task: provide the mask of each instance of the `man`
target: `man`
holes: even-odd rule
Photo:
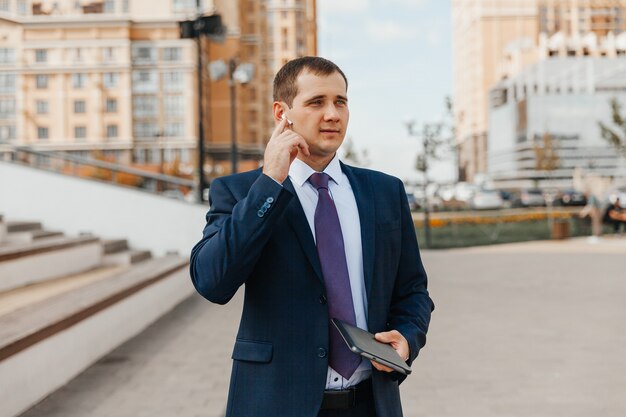
[[[626,214],[623,210],[619,198],[616,198],[614,203],[610,204],[605,213],[604,219],[606,223],[613,225],[614,231],[616,233],[621,233],[621,229],[622,225],[626,224]]]
[[[398,385],[403,378],[389,368],[363,359],[348,349],[330,322],[330,318],[339,318],[376,334],[376,340],[390,344],[409,365],[424,345],[433,305],[427,290],[427,278],[421,262],[413,224],[404,188],[398,179],[376,172],[347,166],[338,161],[336,153],[344,138],[349,120],[346,77],[334,63],[319,57],[305,57],[288,62],[275,76],[273,112],[275,128],[266,148],[263,168],[214,180],[210,192],[211,205],[202,238],[191,253],[191,276],[197,291],[211,302],[226,304],[245,283],[244,307],[232,357],[233,365],[226,417],[402,416]]]

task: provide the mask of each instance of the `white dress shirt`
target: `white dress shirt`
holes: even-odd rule
[[[347,176],[342,172],[338,157],[336,155],[323,172],[330,176],[329,187],[329,192],[336,206],[342,232],[357,326],[367,331],[367,296],[364,282],[363,261],[359,212],[353,191]],[[318,190],[306,180],[316,171],[300,160],[296,158],[290,167],[289,176],[305,214],[314,239],[315,235],[314,215],[318,200]],[[340,389],[355,385],[371,376],[371,365],[369,360],[363,359],[356,371],[348,381],[329,366],[327,376],[326,389]]]

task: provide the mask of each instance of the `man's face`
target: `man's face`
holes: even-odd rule
[[[327,76],[323,75],[319,76],[304,70],[297,78],[298,93],[294,98],[291,108],[286,109],[286,115],[293,123],[292,129],[303,137],[308,144],[312,159],[331,159],[344,140],[349,118],[349,112],[347,102],[346,84],[341,74],[335,72]]]

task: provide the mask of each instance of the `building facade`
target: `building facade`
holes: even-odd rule
[[[198,62],[197,45],[194,39],[181,39],[178,22],[197,17],[196,0],[114,0],[92,1],[57,0],[9,0],[0,4],[0,142],[30,146],[38,150],[63,151],[89,156],[100,154],[121,163],[148,165],[175,161],[181,165],[181,171],[191,174],[196,168],[199,124],[198,97]],[[265,144],[273,125],[271,114],[271,82],[275,66],[268,0],[203,0],[200,7],[203,14],[220,14],[227,30],[223,43],[203,39],[201,46],[204,128],[206,156],[205,171],[212,177],[230,172],[230,145],[234,138],[238,145],[239,170],[257,167],[261,161]],[[244,84],[235,82],[234,95],[228,80],[211,80],[206,69],[215,60],[254,65],[253,77]],[[314,0],[290,0],[295,10],[308,9]],[[292,52],[292,57],[316,53],[306,46]],[[236,118],[231,122],[232,102],[236,109]],[[307,25],[303,31],[306,36],[314,36]],[[297,37],[298,31],[286,35]]]
[[[575,170],[581,170],[605,177],[617,177],[626,178],[626,155],[622,155],[602,138],[599,122],[612,126],[611,100],[616,99],[623,107],[626,103],[626,58],[621,56],[613,57],[565,56],[543,60],[531,66],[516,76],[502,82],[492,89],[490,99],[489,130],[490,146],[488,154],[489,177],[501,187],[510,188],[545,186],[571,187]]]
[[[617,54],[620,49],[614,46],[617,38],[624,29],[626,0],[453,0],[454,52],[454,94],[455,118],[459,155],[459,178],[471,181],[477,173],[486,173],[488,169],[487,153],[492,142],[488,136],[488,126],[489,94],[492,87],[501,81],[515,76],[540,60],[563,56],[602,56],[603,50],[605,54]]]

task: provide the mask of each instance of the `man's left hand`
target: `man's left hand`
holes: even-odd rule
[[[410,351],[408,342],[401,333],[396,330],[392,330],[392,331],[376,333],[375,335],[375,339],[380,342],[391,345],[396,351],[400,357],[404,360],[408,360]],[[393,372],[393,369],[376,362],[371,361],[372,364],[377,370],[385,372]]]

